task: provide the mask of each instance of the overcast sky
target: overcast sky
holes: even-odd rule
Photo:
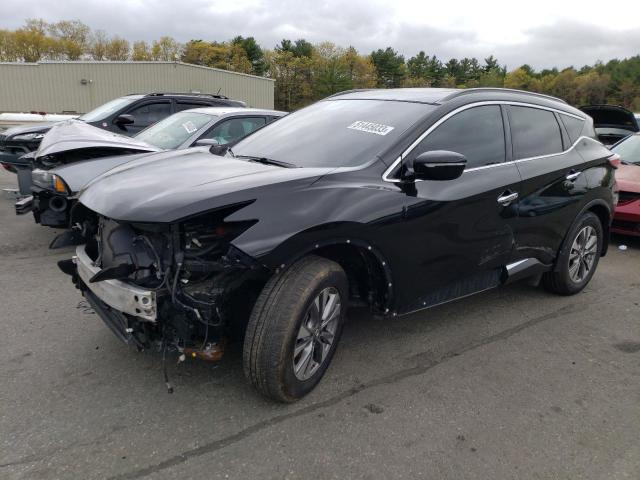
[[[443,59],[469,57],[483,58],[493,53],[510,70],[526,62],[536,68],[577,66],[640,54],[640,1],[617,2],[614,9],[604,1],[530,0],[524,8],[519,1],[465,0],[434,1],[422,0],[253,0],[0,0],[0,28],[18,28],[26,18],[39,17],[49,21],[77,18],[94,29],[103,29],[131,40],[152,40],[162,35],[170,35],[182,42],[192,39],[225,40],[237,35],[254,36],[263,47],[271,48],[283,38],[305,38],[312,42],[328,40],[342,46],[354,45],[361,53],[369,53],[374,49],[392,46],[408,58],[421,50]]]

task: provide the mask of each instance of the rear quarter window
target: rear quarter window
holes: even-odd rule
[[[509,106],[509,115],[514,155],[515,159],[521,159],[555,154],[563,151],[562,139],[560,127],[553,112],[532,107]]]
[[[568,115],[560,114],[560,117],[566,129],[572,144],[576,142],[579,137],[581,136],[584,125],[584,120],[569,116]]]

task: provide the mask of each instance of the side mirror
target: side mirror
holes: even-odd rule
[[[422,152],[407,165],[406,175],[407,179],[436,180],[442,181],[447,180],[452,180],[460,177],[464,171],[467,161],[464,155],[456,152],[441,150]]]
[[[118,116],[113,120],[113,123],[121,127],[132,124],[136,121],[135,120],[133,116],[128,114],[122,114]]]
[[[194,144],[194,146],[215,146],[220,145],[218,141],[214,139],[199,139],[201,140],[197,140]]]

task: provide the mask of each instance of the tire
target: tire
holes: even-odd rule
[[[302,398],[316,386],[324,374],[335,352],[342,330],[348,298],[348,284],[346,274],[337,263],[317,256],[306,256],[269,280],[258,297],[248,322],[243,351],[243,362],[245,374],[255,388],[263,395],[276,401],[290,403]],[[322,330],[318,312],[326,311],[331,320]]]
[[[595,273],[603,247],[603,228],[599,217],[591,212],[586,212],[575,222],[565,240],[553,270],[543,275],[543,284],[546,289],[554,293],[562,295],[573,295],[584,289]],[[578,237],[582,235],[590,235],[593,234],[596,240],[596,244],[583,249],[580,245],[581,241]],[[582,254],[578,254],[577,268],[575,254],[582,249]],[[590,261],[588,271],[583,270]],[[582,271],[584,275],[576,275]],[[586,242],[590,242],[584,237]],[[587,251],[592,253],[587,255]]]

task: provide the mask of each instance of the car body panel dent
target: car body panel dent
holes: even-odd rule
[[[44,137],[39,146],[35,156],[37,158],[62,152],[87,148],[105,148],[144,152],[161,151],[159,148],[133,138],[96,127],[79,120],[69,120],[54,125]]]

